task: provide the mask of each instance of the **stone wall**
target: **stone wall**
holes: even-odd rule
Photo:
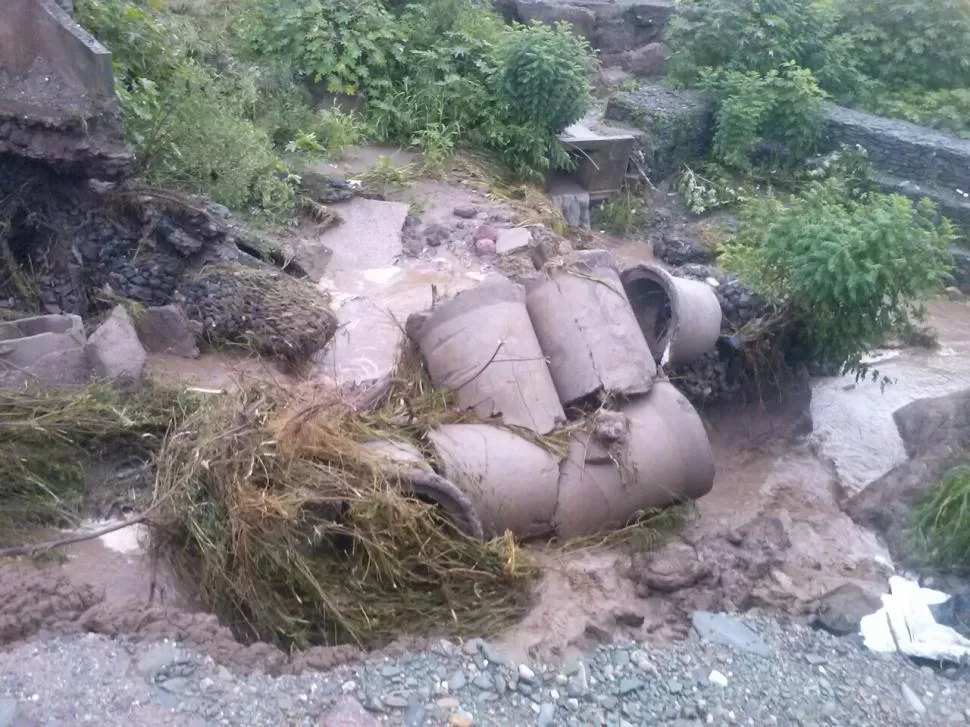
[[[579,34],[584,36],[599,53],[605,65],[619,64],[622,55],[646,45],[662,41],[668,21],[675,9],[675,0],[494,0],[493,5],[508,20],[526,23],[535,20],[550,23],[561,21],[569,23]]]
[[[867,151],[874,166],[887,177],[886,184],[891,185],[894,180],[910,183],[910,190],[903,183],[897,190],[914,196],[921,193],[932,196],[935,190],[951,198],[942,200],[946,206],[959,208],[970,193],[970,141],[910,123],[827,104],[826,109],[828,118],[826,134],[827,147],[833,149],[843,144],[863,146]],[[970,204],[965,211],[957,215],[970,217]]]

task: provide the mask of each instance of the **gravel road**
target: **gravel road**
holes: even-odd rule
[[[136,645],[92,634],[24,644],[0,654],[0,727],[43,725],[246,725],[317,725],[329,727],[373,727],[377,725],[620,725],[833,725],[970,724],[970,672],[966,669],[941,670],[915,664],[903,657],[874,655],[865,650],[857,637],[840,639],[809,628],[770,621],[709,617],[705,634],[658,647],[635,643],[603,644],[579,660],[557,666],[511,663],[486,642],[474,639],[458,645],[443,640],[434,649],[297,676],[236,675],[207,657],[170,642]]]

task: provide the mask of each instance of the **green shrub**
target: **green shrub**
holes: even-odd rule
[[[116,89],[122,107],[126,136],[134,149],[142,172],[155,185],[173,186],[192,193],[206,194],[219,203],[276,222],[293,214],[294,192],[278,175],[281,165],[268,132],[255,121],[253,113],[259,104],[260,79],[249,67],[218,48],[219,39],[208,38],[185,18],[165,12],[162,5],[131,0],[77,0],[76,9],[79,21],[112,51],[115,69]]]
[[[323,83],[329,92],[353,95],[387,81],[387,69],[403,43],[393,17],[380,0],[263,0],[252,7],[241,22],[241,33],[256,54],[266,59],[285,60],[302,79],[316,83]]]
[[[970,465],[961,465],[947,472],[927,494],[917,508],[914,532],[918,546],[930,562],[940,566],[965,568],[970,567]]]
[[[551,27],[537,22],[526,26],[517,26],[505,34],[498,47],[495,87],[498,102],[504,107],[513,123],[532,126],[552,134],[558,134],[584,114],[591,100],[591,89],[587,78],[592,70],[592,58],[588,44],[564,22]]]
[[[885,84],[878,83],[870,85],[865,94],[857,99],[857,105],[870,112],[882,115],[905,120],[954,134],[970,138],[970,87],[964,88],[936,90],[927,90],[918,86],[912,86],[900,88],[890,88]]]
[[[842,33],[851,40],[851,52],[866,75],[894,86],[917,85],[932,90],[970,87],[970,3],[965,0],[933,0],[929,2],[918,0],[837,0],[836,5]]]
[[[926,199],[916,205],[904,196],[869,193],[853,198],[840,178],[812,181],[806,189],[784,202],[773,196],[752,200],[743,207],[737,236],[722,249],[721,262],[764,295],[787,303],[803,327],[807,352],[817,362],[863,373],[862,356],[912,319],[921,318],[925,299],[939,287],[950,262],[947,247],[954,231],[947,220],[939,221],[932,204]]]
[[[780,69],[761,73],[757,71],[703,71],[699,82],[702,87],[714,95],[716,103],[713,155],[718,161],[741,170],[750,170],[752,155],[760,139],[776,142],[797,159],[804,159],[815,149],[820,139],[824,121],[821,105],[824,95],[810,71],[791,64],[784,64]]]
[[[830,78],[832,85],[851,85],[854,68],[846,45],[834,40],[838,18],[830,3],[813,0],[683,0],[668,27],[667,38],[674,52],[668,63],[668,73],[674,81],[684,84],[696,83],[702,68],[711,68],[732,71],[754,71],[763,75],[788,63],[810,69]]]

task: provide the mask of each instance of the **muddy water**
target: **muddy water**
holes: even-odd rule
[[[815,382],[811,413],[815,424],[814,438],[822,455],[833,463],[846,497],[853,494],[906,459],[904,448],[892,417],[894,411],[915,400],[940,396],[970,387],[970,303],[939,300],[931,303],[929,322],[939,335],[940,347],[937,351],[911,348],[877,351],[871,359],[879,374],[893,381],[883,389],[871,381],[857,383],[852,376],[823,379]]]
[[[65,559],[60,565],[54,566],[62,571],[75,586],[91,586],[104,594],[106,601],[120,603],[127,602],[148,603],[185,609],[192,609],[192,602],[178,590],[174,576],[163,563],[154,563],[147,550],[148,532],[144,525],[135,524],[98,537],[68,545],[58,551]],[[98,531],[112,525],[112,521],[84,523],[77,531],[34,534],[38,540],[57,539]]]

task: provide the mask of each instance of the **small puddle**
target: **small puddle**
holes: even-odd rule
[[[61,548],[59,552],[68,559],[59,567],[72,582],[78,585],[89,585],[104,593],[107,602],[128,602],[149,603],[192,610],[192,602],[177,589],[174,576],[164,563],[154,564],[148,552],[148,528],[142,524],[134,524],[91,539],[78,542]],[[77,530],[44,533],[43,539],[55,539],[96,532],[112,525],[114,521],[86,521]]]

